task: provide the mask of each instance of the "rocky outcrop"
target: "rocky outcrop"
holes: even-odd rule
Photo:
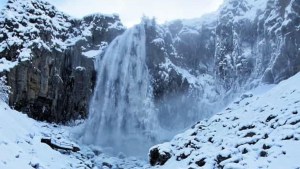
[[[154,148],[150,150],[149,155],[150,163],[152,166],[157,165],[164,165],[171,157],[170,153],[166,152],[161,152],[158,148]]]
[[[51,122],[68,122],[69,120],[87,117],[89,101],[95,84],[94,56],[100,53],[109,42],[124,31],[124,29],[117,15],[108,16],[99,14],[92,15],[85,17],[81,20],[74,19],[58,11],[51,5],[46,2],[37,0],[28,0],[24,1],[16,0],[9,0],[5,9],[1,12],[0,25],[0,55],[3,61],[8,61],[17,65],[10,69],[3,72],[7,77],[8,85],[11,86],[11,92],[9,104],[17,110],[21,111],[38,120],[45,120]]]

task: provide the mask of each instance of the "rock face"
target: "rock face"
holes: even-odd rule
[[[300,58],[299,53],[300,38],[299,23],[300,18],[299,9],[300,5],[298,1],[288,0],[270,0],[261,2],[253,0],[226,0],[217,13],[197,20],[192,20],[174,21],[162,26],[155,26],[156,34],[149,33],[150,42],[156,44],[156,50],[161,52],[154,53],[149,49],[149,57],[155,58],[155,61],[159,64],[168,62],[162,57],[168,58],[171,63],[176,66],[186,70],[195,77],[200,74],[208,74],[213,76],[227,91],[239,86],[248,85],[254,80],[261,80],[267,83],[277,83],[293,75],[299,71]],[[159,62],[157,58],[162,58]]]
[[[114,15],[109,16],[98,14],[85,17],[81,20],[74,19],[58,11],[51,5],[46,2],[37,0],[9,0],[5,8],[1,13],[0,22],[0,54],[2,62],[10,62],[15,66],[8,71],[1,72],[7,75],[8,84],[11,88],[12,94],[10,95],[9,104],[18,110],[27,113],[32,117],[39,120],[46,120],[50,122],[66,122],[72,119],[84,118],[87,116],[89,100],[91,96],[95,81],[94,57],[102,51],[109,42],[124,31],[124,28],[120,22],[118,16]]]
[[[211,113],[209,106],[209,102],[212,102],[216,99],[212,97],[203,99],[209,92],[213,96],[217,96],[217,91],[212,84],[213,84],[213,72],[209,66],[209,64],[213,64],[213,60],[214,48],[207,48],[203,47],[203,43],[208,43],[207,46],[214,45],[213,34],[212,28],[202,30],[198,31],[183,24],[182,21],[175,21],[167,25],[157,25],[154,20],[149,20],[145,22],[146,36],[146,47],[147,55],[146,60],[148,68],[152,78],[153,95],[158,112],[160,123],[165,128],[169,130],[176,130],[184,128],[195,122],[195,119],[200,119]],[[199,112],[200,109],[204,109],[208,112]],[[209,36],[208,40],[202,37],[205,36]],[[204,60],[206,56],[208,58]],[[209,25],[213,23],[208,23]]]
[[[237,86],[245,84],[249,84],[254,80],[261,78],[264,83],[277,83],[293,75],[299,71],[300,55],[299,51],[300,39],[300,32],[298,28],[300,16],[299,9],[300,1],[280,0],[272,0],[261,2],[249,0],[239,1],[231,0],[226,2],[220,12],[219,23],[216,29],[217,40],[216,45],[216,68],[218,75],[227,89],[233,86]]]

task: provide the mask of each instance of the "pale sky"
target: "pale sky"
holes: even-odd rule
[[[158,22],[162,23],[166,21],[177,19],[185,19],[196,18],[200,17],[204,14],[212,12],[218,9],[223,0],[46,0],[54,5],[60,10],[65,12],[70,15],[75,17],[80,18],[86,15],[94,13],[99,13],[110,14],[115,13],[119,14],[123,24],[129,27],[140,22],[142,16],[155,17]],[[0,0],[0,7],[6,0]]]

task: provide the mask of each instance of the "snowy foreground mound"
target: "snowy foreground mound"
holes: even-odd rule
[[[222,112],[205,121],[202,121],[185,132],[174,137],[172,141],[156,146],[152,147],[150,151],[150,163],[158,168],[164,168],[173,169],[178,168],[182,169],[203,167],[207,169],[218,168],[238,169],[251,168],[291,169],[300,168],[300,163],[299,159],[300,153],[300,84],[300,73],[283,82],[263,94],[257,95],[253,93],[245,94],[235,102],[230,105]]]

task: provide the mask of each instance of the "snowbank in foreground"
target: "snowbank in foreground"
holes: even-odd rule
[[[78,159],[74,159],[74,156],[65,155],[59,152],[52,149],[47,145],[40,142],[41,137],[53,137],[58,138],[62,136],[65,131],[58,126],[40,122],[37,122],[32,119],[28,118],[27,115],[21,113],[10,109],[8,105],[0,101],[0,168],[14,169],[23,168],[21,169],[44,168],[72,168],[72,166],[78,166],[80,161]]]
[[[102,152],[101,148],[97,147],[80,145],[80,152],[62,151],[54,150],[49,146],[47,144],[41,143],[41,138],[50,138],[55,140],[59,143],[75,144],[70,140],[74,140],[71,135],[72,127],[63,126],[41,122],[31,119],[26,115],[11,109],[6,103],[0,101],[0,169],[30,169],[34,168],[39,169],[71,169],[76,168],[87,169],[85,168],[102,169],[115,168],[134,169],[147,168],[148,165],[143,161],[134,158],[116,157],[112,157]]]
[[[261,95],[250,93],[243,95],[222,112],[205,121],[202,121],[185,132],[174,137],[172,141],[153,147],[150,151],[151,161],[152,165],[163,165],[155,167],[159,168],[173,169],[180,168],[185,169],[190,167],[195,168],[201,167],[206,169],[217,168],[233,168],[237,169],[250,168],[254,168],[291,169],[300,168],[299,155],[300,157],[300,90],[300,72],[298,74],[283,82]]]

